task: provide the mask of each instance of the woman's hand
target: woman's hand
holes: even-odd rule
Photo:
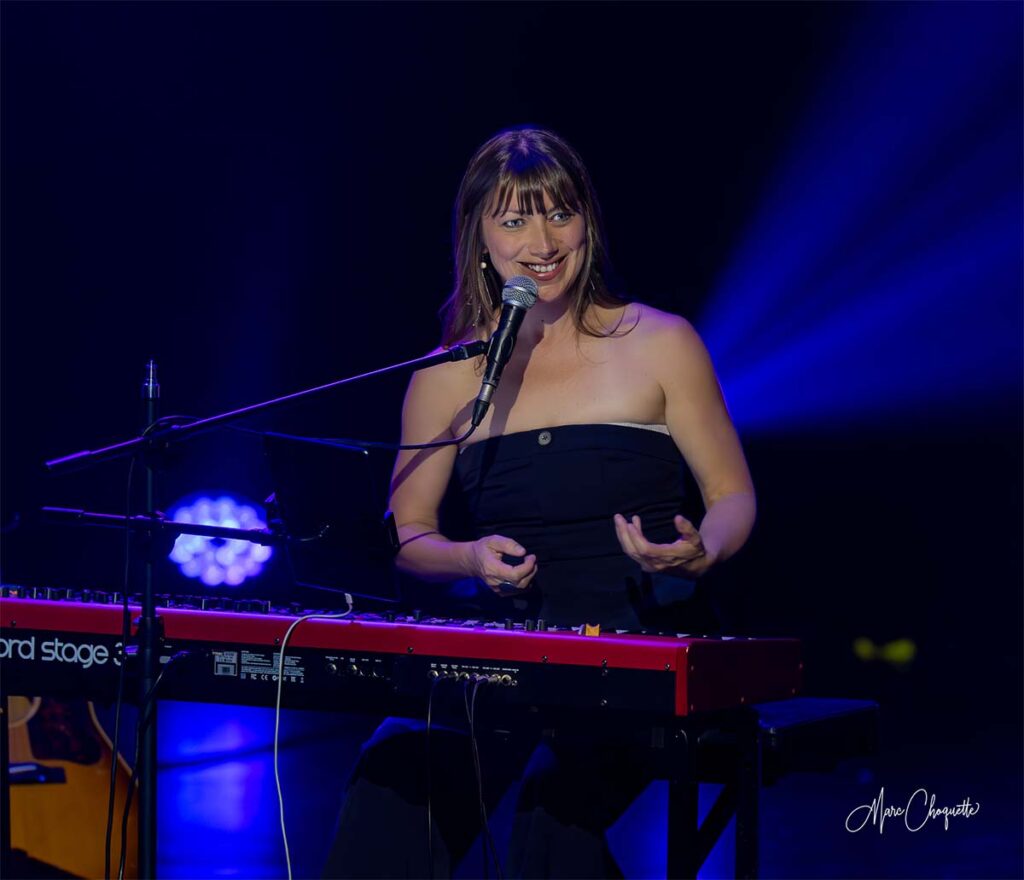
[[[689,578],[698,577],[706,572],[717,560],[717,555],[705,546],[700,533],[689,521],[679,514],[673,519],[680,538],[671,544],[657,544],[649,542],[644,536],[640,517],[634,516],[628,521],[620,514],[615,514],[614,521],[617,537],[624,552],[639,565],[643,571],[650,573],[662,572]]]
[[[469,544],[469,564],[472,574],[480,579],[493,591],[502,596],[507,596],[527,588],[537,572],[536,558],[534,554],[526,555],[525,549],[512,539],[498,535],[490,535]],[[509,565],[501,559],[503,554],[524,558],[519,565]]]

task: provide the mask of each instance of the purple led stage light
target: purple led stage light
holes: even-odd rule
[[[272,555],[272,548],[242,540],[225,540],[192,535],[179,535],[168,558],[179,565],[181,571],[186,577],[199,579],[207,586],[238,586],[248,578],[258,575]],[[227,496],[221,496],[215,499],[203,496],[187,504],[181,504],[171,512],[171,519],[176,522],[246,529],[266,529],[266,524],[253,506]]]

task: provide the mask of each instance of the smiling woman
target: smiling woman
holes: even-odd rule
[[[527,312],[488,413],[460,451],[453,442],[465,436],[480,383],[479,366],[467,360],[416,373],[407,390],[402,421],[403,445],[450,440],[451,445],[399,452],[391,487],[391,503],[400,542],[397,566],[426,582],[472,578],[506,602],[530,601],[547,626],[568,627],[587,623],[620,630],[698,626],[688,609],[697,578],[741,548],[754,522],[754,497],[747,466],[704,345],[685,319],[619,298],[608,287],[608,263],[594,188],[577,152],[551,131],[520,129],[502,132],[482,146],[470,162],[456,200],[454,223],[456,285],[445,307],[445,345],[491,336],[497,326],[503,285],[524,274],[538,284],[538,300]],[[338,836],[327,871],[330,876],[447,876],[477,834],[474,810],[492,809],[535,745],[519,739],[488,761],[488,741],[480,744],[485,772],[475,781],[466,736],[458,723],[430,729],[430,763],[447,771],[431,791],[424,727],[391,718],[364,748],[346,794]],[[603,833],[650,780],[650,773],[618,743],[547,740],[534,750],[522,784],[508,859],[510,876],[589,877],[621,876]],[[452,478],[462,484],[477,539],[453,541],[442,533],[439,508]],[[706,512],[698,528],[682,515],[686,466],[696,479]]]
[[[505,278],[524,273],[538,282],[542,303],[565,295],[575,326],[584,333],[604,333],[589,322],[592,307],[612,308],[625,302],[610,291],[607,280],[608,262],[598,201],[586,168],[574,149],[554,133],[538,129],[518,129],[500,133],[482,146],[470,162],[457,195],[454,214],[456,285],[445,307],[444,345],[460,342],[470,330],[495,321],[501,306],[501,291]]]
[[[546,194],[540,211],[535,213],[509,207],[499,213],[495,211],[485,218],[483,225],[484,265],[489,255],[494,270],[503,277],[511,277],[516,271],[524,272],[538,283],[541,301],[557,299],[576,278],[581,260],[585,258],[585,230],[582,218],[565,206],[552,207]]]

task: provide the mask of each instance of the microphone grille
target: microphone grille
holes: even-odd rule
[[[534,305],[538,297],[538,287],[534,280],[525,276],[513,276],[506,281],[502,293],[502,301],[528,309]]]

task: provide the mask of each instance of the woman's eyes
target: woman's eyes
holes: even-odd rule
[[[562,210],[556,210],[551,213],[548,218],[551,222],[559,225],[563,225],[571,221],[575,215],[573,212]],[[508,229],[515,229],[520,228],[526,224],[526,220],[520,216],[516,218],[510,218],[501,222],[502,227]]]

